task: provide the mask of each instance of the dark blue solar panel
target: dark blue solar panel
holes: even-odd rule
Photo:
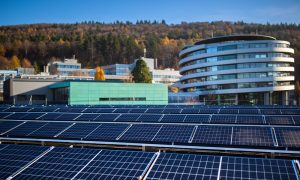
[[[104,108],[102,109],[98,109],[97,113],[112,113],[112,112],[116,113],[114,108]]]
[[[291,160],[275,159],[250,158],[240,157],[222,157],[222,162],[220,174],[220,179],[230,180],[235,179],[247,180],[252,179],[260,179],[281,180],[297,180],[299,175],[296,175],[293,165]]]
[[[24,122],[21,121],[0,121],[0,134],[1,134],[13,128],[22,123]]]
[[[27,135],[27,136],[31,137],[48,138],[52,138],[56,135],[61,132],[72,124],[73,123],[65,123],[51,122],[42,127],[32,133]]]
[[[233,131],[232,142],[233,145],[238,145],[257,146],[261,146],[270,147],[274,146],[271,129],[268,127],[252,127],[248,126],[250,127],[233,127]]]
[[[82,139],[84,138],[94,131],[97,127],[101,125],[102,124],[94,123],[76,123],[76,124],[72,126],[63,132],[59,135],[58,134],[58,138],[73,139]]]
[[[58,108],[54,107],[53,108],[51,107],[35,107],[31,109],[30,108],[29,112],[52,112],[56,110]]]
[[[67,111],[70,112],[75,113],[79,113],[84,112],[82,111],[86,109],[84,108],[71,108]]]
[[[265,116],[265,119],[267,124],[278,125],[294,125],[294,122],[291,116]]]
[[[150,113],[157,114],[161,114],[162,113],[164,109],[160,108],[150,108],[144,113]]]
[[[197,130],[193,138],[193,143],[202,144],[212,144],[229,145],[231,141],[231,138],[232,128],[227,126],[198,126]]]
[[[10,107],[10,108],[3,111],[8,112],[26,112],[30,110],[32,108],[18,107]]]
[[[16,179],[70,179],[76,175],[92,158],[96,156],[99,151],[95,149],[77,148],[62,148],[58,147],[53,149],[37,161],[16,176]]]
[[[148,109],[142,108],[144,109],[140,108],[135,108],[133,109],[132,109],[128,112],[133,113],[143,113]]]
[[[280,110],[276,109],[261,109],[260,112],[261,110],[261,114],[270,115],[272,115],[281,114]]]
[[[161,122],[168,123],[182,123],[184,120],[186,116],[187,115],[176,115],[174,114],[170,115],[166,114],[162,117]]]
[[[48,123],[44,122],[27,122],[10,131],[6,133],[5,134],[5,135],[12,136],[18,136],[23,137],[28,135],[32,133],[42,127],[46,125]]]
[[[191,137],[194,127],[195,126],[181,125],[163,125],[162,127],[156,135],[154,139],[152,140],[155,142],[162,142],[171,143],[175,142],[184,143],[188,143],[188,142]]]
[[[85,113],[97,113],[99,109],[97,108],[88,108],[83,111]]]
[[[295,125],[300,125],[300,116],[296,115],[292,115],[292,117],[295,123]]]
[[[123,151],[102,150],[100,154],[74,178],[77,179],[119,179],[121,180],[126,179],[137,179],[143,174],[154,155],[154,153],[150,152]]]
[[[80,115],[80,114],[66,113],[64,114],[63,114],[54,120],[65,121],[72,121]]]
[[[220,109],[219,114],[238,114],[238,109]]]
[[[137,121],[144,122],[158,122],[160,119],[162,115],[156,114],[142,114],[138,119]]]
[[[139,118],[140,114],[120,114],[122,115],[115,120],[115,121],[122,122],[130,122],[135,121]]]
[[[159,180],[164,179],[173,179],[175,180],[188,179],[199,180],[197,179],[206,180],[216,180],[218,176],[218,172],[220,161],[220,157],[218,156],[197,155],[193,154],[185,154],[165,153],[161,153],[156,162],[149,173],[146,179],[155,179]]]
[[[242,124],[264,124],[263,117],[264,116],[260,116],[254,115],[255,116],[249,115],[238,115],[237,118],[237,122],[235,123]]]
[[[234,115],[212,115],[212,117],[210,121],[210,123],[221,123],[223,124],[236,123],[236,116]]]
[[[0,150],[0,179],[5,179],[12,175],[28,163],[35,159],[36,157],[40,155],[50,147],[37,146],[21,145],[5,145],[5,147]]]
[[[112,122],[113,121],[121,114],[101,114],[101,115],[94,119],[94,121],[110,122]]]
[[[208,115],[187,115],[184,121],[184,122],[189,123],[208,123],[210,118],[210,116]]]
[[[25,113],[21,112],[22,113],[14,113],[4,118],[5,119],[12,119],[19,120],[23,118],[24,116],[28,114],[29,113]]]
[[[278,144],[278,146],[283,147],[294,147],[299,148],[300,146],[300,128],[296,127],[274,127]]]
[[[47,113],[47,114],[37,119],[44,120],[54,120],[63,114],[61,113]]]
[[[252,114],[259,114],[259,110],[257,109],[239,109],[239,114],[247,114],[251,115]]]
[[[218,113],[218,109],[199,109],[199,113],[202,114],[214,114]]]
[[[148,142],[152,141],[152,140],[162,125],[152,124],[134,124],[126,131],[120,139],[122,141],[135,141],[144,142]]]
[[[132,109],[126,108],[119,108],[115,110],[114,113],[127,113]]]
[[[2,119],[7,116],[13,113],[7,112],[1,112],[0,115],[0,119]]]
[[[80,115],[77,119],[76,117],[76,121],[92,121],[100,115],[101,114],[84,114]]]
[[[198,114],[199,110],[200,109],[192,108],[188,108],[186,109],[182,109],[181,114]]]
[[[46,113],[27,113],[26,115],[21,118],[21,119],[28,120],[34,120],[38,118],[39,117],[40,117]]]
[[[91,133],[85,137],[85,139],[92,140],[108,140],[112,141],[117,139],[116,138],[130,125],[126,124],[108,124],[104,123],[96,129]]]
[[[181,111],[181,109],[175,108],[167,108],[169,109],[164,109],[162,113],[165,114],[179,114]]]
[[[281,110],[282,114],[291,115],[300,115],[300,110],[298,109],[283,109]]]

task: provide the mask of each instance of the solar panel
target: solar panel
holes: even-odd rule
[[[1,119],[13,113],[7,112],[1,112],[0,115],[0,119]]]
[[[168,123],[182,123],[184,120],[186,115],[176,115],[174,114],[170,115],[166,114],[162,117],[161,122]]]
[[[267,124],[278,125],[294,125],[294,124],[293,120],[291,116],[265,116],[265,119]]]
[[[72,121],[81,114],[66,113],[64,114],[63,114],[54,120],[65,121]]]
[[[232,128],[227,126],[198,126],[197,130],[193,138],[193,141],[191,142],[198,144],[206,144],[225,145],[229,145],[231,141],[231,138]]]
[[[142,108],[144,109],[140,108],[136,108],[132,109],[128,112],[133,113],[146,113],[144,112],[148,109]]]
[[[24,122],[21,121],[0,121],[0,134],[1,134],[13,128],[22,123]]]
[[[295,123],[295,125],[300,125],[300,116],[296,115],[292,115],[294,116],[291,116]]]
[[[181,114],[198,114],[199,110],[200,109],[192,108],[185,108],[187,109],[182,109]]]
[[[77,119],[76,117],[76,121],[92,121],[100,115],[101,114],[84,114],[80,115]]]
[[[16,172],[28,163],[35,159],[38,156],[48,149],[49,147],[38,146],[24,145],[6,145],[5,147],[0,150],[0,179],[5,179],[12,175],[12,174]]]
[[[35,107],[31,109],[27,112],[52,112],[56,110],[58,108],[53,107],[55,108],[49,107]]]
[[[73,123],[65,123],[51,122],[49,123],[35,131],[27,135],[27,136],[31,137],[48,138],[53,138],[54,136],[62,131],[71,125]]]
[[[220,109],[219,114],[238,114],[238,109]]]
[[[132,109],[126,108],[120,108],[118,109],[117,109],[113,112],[116,113],[127,113]]]
[[[98,109],[97,113],[110,113],[115,112],[116,113],[114,108],[104,108],[102,109]]]
[[[208,115],[187,115],[184,121],[184,122],[189,123],[208,123],[210,118],[210,116]]]
[[[32,133],[42,127],[46,125],[48,123],[44,122],[27,122],[10,131],[6,133],[5,134],[5,135],[12,136],[27,136],[27,135]]]
[[[160,119],[162,115],[156,114],[142,114],[137,120],[137,121],[144,122],[158,122]]]
[[[115,121],[120,122],[131,122],[135,121],[139,118],[140,114],[120,114],[122,115],[115,120]]]
[[[85,137],[85,139],[92,140],[108,140],[112,141],[116,139],[129,125],[127,124],[110,124],[104,123],[92,132]]]
[[[47,113],[47,114],[37,119],[44,120],[54,120],[63,114],[60,113]]]
[[[280,114],[281,114],[280,110],[276,109],[261,109],[260,112],[261,110],[261,114],[271,115]]]
[[[23,118],[24,116],[28,114],[29,113],[25,113],[21,112],[22,113],[14,113],[4,118],[5,119],[12,119],[19,120]]]
[[[97,108],[87,108],[82,112],[87,113],[97,113],[99,109]]]
[[[300,115],[300,110],[298,109],[283,109],[281,110],[282,114],[291,115]]]
[[[99,153],[99,150],[94,149],[80,148],[62,148],[58,147],[53,149],[15,177],[18,179],[70,179],[76,175],[89,161]]]
[[[247,114],[251,115],[252,114],[259,114],[259,110],[257,109],[239,109],[239,114]]]
[[[188,143],[189,140],[192,134],[194,127],[195,126],[181,125],[163,125],[162,127],[156,135],[154,139],[152,140],[155,142],[162,142],[171,143],[175,142],[182,143]]]
[[[58,112],[68,112],[69,110],[69,108],[67,107],[58,107],[60,108],[55,111]]]
[[[26,112],[30,110],[32,108],[18,107],[10,107],[10,108],[3,111],[8,112]]]
[[[101,114],[101,115],[94,119],[94,121],[110,122],[112,122],[113,121],[121,114]]]
[[[169,109],[164,109],[162,113],[165,114],[179,114],[181,111],[181,109],[177,108],[167,108]]]
[[[234,115],[212,115],[212,117],[210,121],[210,123],[213,123],[226,124],[236,123],[236,116]]]
[[[58,138],[71,139],[82,139],[89,135],[91,133],[98,127],[102,124],[94,123],[76,123],[76,124],[72,126],[60,134],[59,133]]]
[[[253,115],[255,116],[249,115],[239,115],[238,114],[236,123],[239,124],[264,124],[263,117],[264,116]]]
[[[157,114],[161,114],[162,113],[164,109],[160,108],[150,108],[144,113],[150,113]]]
[[[261,146],[270,147],[274,146],[271,129],[268,127],[261,127],[258,126],[254,127],[233,127],[232,144],[234,145],[238,145],[257,146]]]
[[[274,127],[278,144],[278,146],[283,147],[294,147],[299,148],[300,146],[300,128],[296,127]]]
[[[101,153],[94,158],[75,178],[76,179],[134,179],[138,179],[143,173],[146,169],[151,160],[155,153],[149,152],[123,151],[101,150]]]
[[[151,124],[134,124],[121,136],[120,140],[123,141],[130,141],[149,142],[153,139],[155,135],[161,127],[163,125]]]
[[[80,113],[84,110],[86,109],[84,108],[71,108],[67,111],[69,112],[76,113]]]
[[[230,180],[233,179],[247,180],[252,179],[257,179],[290,180],[294,180],[298,179],[291,160],[275,159],[250,158],[240,157],[222,157],[222,162],[220,174],[220,179]]]
[[[26,115],[21,118],[21,119],[26,120],[34,120],[41,116],[45,114],[46,113],[27,113]]]
[[[218,172],[220,161],[220,157],[218,156],[197,155],[193,154],[185,154],[165,153],[161,153],[146,178],[147,179],[186,179],[191,179],[216,180],[218,176]]]
[[[199,109],[199,112],[197,113],[202,114],[214,114],[218,113],[218,109]]]

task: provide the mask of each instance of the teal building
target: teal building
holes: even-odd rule
[[[63,103],[71,105],[164,105],[168,104],[168,90],[167,85],[163,84],[130,83],[107,82],[99,81],[65,81],[63,82],[59,82],[49,86],[49,87],[53,93],[54,102],[59,103]]]

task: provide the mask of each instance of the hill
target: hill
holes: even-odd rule
[[[198,40],[209,38],[214,34],[214,36],[219,36],[237,34],[255,34],[255,33],[272,36],[282,40],[286,40],[291,42],[291,47],[295,49],[296,67],[296,76],[299,81],[300,79],[300,24],[261,24],[238,22],[225,22],[221,21],[215,22],[202,22],[174,24],[169,25],[163,22],[138,21],[135,23],[118,21],[114,23],[108,24],[97,22],[85,22],[73,24],[39,24],[8,26],[0,26],[0,69],[11,68],[19,64],[10,62],[20,60],[23,66],[29,66],[34,63],[36,67],[41,67],[52,60],[66,58],[76,55],[77,59],[86,67],[93,68],[98,65],[104,65],[116,63],[131,63],[134,59],[143,55],[143,49],[147,48],[147,57],[153,57],[158,59],[158,65],[160,68],[169,67],[178,68],[178,53],[184,45],[191,44]]]

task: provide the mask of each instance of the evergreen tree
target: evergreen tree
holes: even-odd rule
[[[132,72],[134,82],[137,83],[152,83],[152,77],[149,71],[149,67],[148,69],[146,62],[141,59],[140,59],[136,61],[136,63],[135,67]]]

